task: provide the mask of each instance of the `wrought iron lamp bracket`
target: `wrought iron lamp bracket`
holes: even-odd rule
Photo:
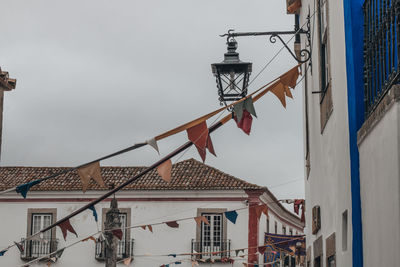
[[[227,41],[236,37],[249,36],[270,36],[269,40],[272,43],[276,43],[276,39],[278,38],[294,59],[299,63],[305,63],[311,59],[311,45],[310,22],[310,17],[308,14],[307,18],[307,22],[305,26],[306,29],[300,28],[293,31],[281,31],[259,32],[235,32],[231,29],[225,34],[219,36],[222,37],[227,37]],[[300,57],[297,57],[293,51],[291,50],[281,36],[284,35],[296,35],[298,34],[304,34],[307,39],[306,48],[300,50]]]

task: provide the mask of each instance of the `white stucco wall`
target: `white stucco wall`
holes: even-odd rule
[[[398,102],[393,104],[390,108],[359,144],[360,160],[360,174],[362,209],[363,231],[364,267],[381,266],[398,266],[398,254],[400,246],[400,178],[400,103]]]
[[[312,94],[313,91],[320,91],[319,52],[317,13],[311,20],[312,50],[312,71],[307,72],[307,85],[309,127],[310,173],[305,182],[306,186],[306,210],[307,248],[311,247],[311,260],[314,259],[312,246],[314,241],[322,235],[323,243],[323,266],[325,266],[326,239],[332,234],[336,233],[336,266],[351,266],[351,238],[352,234],[351,221],[351,192],[349,141],[347,99],[347,91],[345,55],[345,42],[343,1],[323,1],[329,4],[328,11],[328,29],[330,70],[332,93],[333,111],[322,133],[320,119],[320,94]],[[312,208],[317,205],[321,207],[321,229],[316,235],[312,235]],[[309,9],[313,15],[316,1],[312,0],[302,0],[300,25],[305,24]],[[342,251],[342,213],[348,210],[348,243],[346,251]],[[302,36],[302,47],[305,47],[305,36]],[[305,88],[305,80],[302,84]],[[308,175],[305,170],[305,178]]]
[[[223,208],[229,210],[247,207],[247,202],[239,200],[215,200],[215,198],[247,198],[247,193],[239,191],[166,191],[144,192],[122,192],[117,195],[119,202],[119,208],[131,208],[131,225],[141,225],[167,221],[197,216],[197,208]],[[27,214],[29,208],[56,208],[58,220],[87,203],[85,200],[81,201],[72,200],[78,197],[82,199],[82,192],[30,192],[28,198],[33,201],[22,201],[20,196],[15,194],[0,196],[0,214],[7,214],[0,221],[1,236],[0,241],[0,248],[6,247],[14,241],[19,241],[27,235]],[[180,227],[176,230],[165,225],[153,226],[153,233],[139,228],[131,229],[131,238],[135,238],[134,247],[134,260],[130,266],[158,266],[182,259],[189,259],[189,256],[173,258],[174,257],[138,256],[148,254],[158,255],[162,254],[191,253],[191,240],[196,238],[196,224],[194,220],[179,222]],[[64,251],[62,256],[54,266],[83,266],[87,267],[104,266],[104,262],[100,262],[95,259],[95,248],[92,240],[78,244]],[[236,224],[227,221],[227,239],[231,239],[231,249],[248,248],[248,209],[239,210]],[[97,227],[92,215],[91,211],[86,211],[70,220],[80,239],[97,232]],[[11,248],[0,260],[0,266],[19,266],[26,263],[20,259],[20,252],[15,248]],[[151,201],[135,200],[123,201],[127,198],[192,198],[188,201]],[[63,238],[60,230],[57,226],[56,238],[59,239],[59,249],[77,240],[74,235],[68,234],[66,243]],[[96,207],[99,217],[99,227],[101,230],[101,208],[109,208],[109,201],[99,203]],[[258,236],[264,237],[266,216],[262,215]],[[83,197],[88,198],[94,198],[100,196],[98,192],[88,192]],[[236,260],[234,266],[241,266],[245,260]],[[30,266],[47,266],[42,261]],[[183,267],[191,265],[190,261],[179,265]],[[222,266],[227,264],[216,263],[212,266]],[[201,202],[193,199],[193,198],[202,198]],[[276,211],[285,216],[282,210]],[[264,244],[261,238],[259,245]],[[54,199],[65,199],[62,201],[58,201]],[[72,198],[71,202],[64,200]],[[9,199],[16,199],[15,203]],[[35,199],[43,199],[40,201],[34,201]],[[210,197],[214,199],[208,201]],[[233,252],[231,257],[235,256]]]

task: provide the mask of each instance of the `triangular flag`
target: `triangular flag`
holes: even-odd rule
[[[266,246],[260,246],[258,247],[258,251],[262,256],[264,254],[266,250]]]
[[[68,231],[76,235],[77,238],[78,236],[77,234],[70,223],[69,219],[67,220],[66,220],[57,225],[58,226],[59,226],[62,232],[64,239],[65,241],[66,239],[67,233]]]
[[[199,266],[199,263],[197,261],[193,260],[190,262],[192,263],[192,267],[197,266]]]
[[[244,102],[244,109],[248,111],[251,114],[256,117],[257,117],[255,109],[253,100],[251,96],[250,97],[246,99],[242,102]]]
[[[158,173],[164,181],[169,182],[171,181],[171,177],[172,163],[170,159],[169,159],[157,167],[157,171]]]
[[[77,170],[78,173],[81,179],[83,192],[86,192],[88,186],[91,179],[95,180],[100,186],[105,187],[106,187],[102,178],[101,173],[100,164],[98,161],[91,164],[82,167]]]
[[[152,234],[153,232],[153,230],[152,225],[147,225],[148,229]]]
[[[20,243],[14,242],[14,243],[20,252],[23,253],[24,252],[24,248],[22,244]]]
[[[255,209],[255,213],[256,213],[258,219],[260,219],[262,213],[264,213],[267,217],[268,215],[268,208],[266,204],[261,204],[263,205],[254,206],[253,208]]]
[[[282,84],[289,86],[289,87],[294,89],[296,85],[297,81],[298,78],[300,73],[299,74],[298,66],[296,66],[286,73],[280,77],[280,82],[281,80]]]
[[[174,228],[179,228],[179,223],[178,225],[177,221],[168,221],[170,222],[165,222],[169,227]]]
[[[181,261],[177,261],[173,264],[179,265],[177,264],[182,264],[182,262]]]
[[[1,251],[0,252],[0,256],[4,256],[4,254],[9,250],[5,249]]]
[[[124,259],[123,263],[125,264],[123,265],[130,266],[130,264],[132,260],[133,259],[129,257],[129,258]]]
[[[120,229],[113,229],[115,230],[111,230],[112,234],[118,238],[120,240],[122,240],[123,234],[122,230]]]
[[[199,227],[200,225],[201,227],[201,222],[203,222],[208,225],[209,225],[209,222],[205,216],[197,216],[199,217],[195,217],[194,219]]]
[[[146,143],[155,149],[158,153],[158,155],[159,153],[160,155],[159,150],[156,139],[154,138],[151,139],[146,141]]]
[[[176,258],[177,255],[175,254],[169,254],[167,255],[175,258]]]
[[[226,211],[228,212],[224,212],[225,217],[234,224],[236,223],[236,218],[237,220],[238,215],[236,211]]]
[[[248,266],[248,264],[244,262],[243,263],[244,266]]]
[[[293,100],[293,96],[291,92],[289,87],[286,85],[284,85],[284,89],[285,93],[286,96],[292,98]]]
[[[296,1],[292,3],[287,9],[287,10],[289,14],[293,14],[297,12],[300,7],[302,6],[301,4],[301,0],[294,0]]]
[[[243,114],[243,110],[245,109],[245,105],[244,101],[242,101],[234,105],[233,110],[233,111],[236,116],[239,122],[242,118]]]
[[[143,226],[139,226],[144,230],[146,230],[146,225],[141,225]]]
[[[205,153],[206,155],[205,149],[207,146],[207,140],[209,137],[209,133],[206,122],[204,121],[188,129],[187,130],[188,139],[195,145],[204,163],[205,159]]]
[[[51,265],[51,261],[49,259],[46,264],[48,267],[52,266]]]
[[[252,117],[250,113],[246,110],[245,111],[244,109],[242,118],[239,122],[235,116],[235,120],[237,124],[238,128],[242,129],[247,135],[249,135],[251,131],[252,119]]]
[[[279,83],[270,90],[270,91],[276,95],[281,102],[284,107],[286,108],[285,91],[285,86],[281,83]]]
[[[236,257],[237,257],[240,252],[244,253],[244,249],[237,249],[236,251],[235,249]]]
[[[33,181],[20,185],[16,187],[16,192],[21,194],[24,197],[22,198],[26,198],[28,192],[31,187],[35,185],[40,183],[43,180],[39,179],[34,181]]]
[[[210,135],[208,135],[206,147],[209,151],[209,152],[215,156],[217,156],[214,149],[212,141]]]
[[[96,222],[98,221],[98,216],[95,208],[93,205],[88,208],[91,210]]]
[[[87,242],[85,241],[92,240],[96,245],[96,239],[92,236],[89,237],[84,239],[83,238],[82,242]]]

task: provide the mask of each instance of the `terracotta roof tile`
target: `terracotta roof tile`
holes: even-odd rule
[[[266,188],[241,180],[193,159],[190,159],[174,164],[172,168],[172,181],[168,183],[162,180],[154,169],[126,187],[125,190],[233,190],[237,189],[242,190],[249,190],[266,189]],[[4,190],[12,187],[68,169],[67,167],[0,167],[0,190]],[[51,179],[31,188],[34,191],[70,191],[81,190],[81,182],[76,170],[62,175],[54,179]],[[107,185],[113,184],[118,185],[126,181],[147,167],[115,167],[107,166],[101,168],[102,177]],[[88,190],[105,190],[108,188],[102,188],[92,180],[89,185]]]

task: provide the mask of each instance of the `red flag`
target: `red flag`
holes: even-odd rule
[[[115,236],[120,240],[122,240],[123,234],[122,230],[120,229],[115,229],[111,231],[114,236]]]
[[[237,124],[238,128],[242,129],[247,135],[249,135],[251,130],[252,122],[252,117],[250,113],[246,110],[243,110],[243,114],[242,119],[238,122],[235,116],[235,120]]]
[[[179,228],[179,223],[178,225],[177,221],[168,221],[170,222],[165,222],[169,227],[174,228]]]
[[[266,250],[266,246],[260,246],[258,247],[258,251],[262,256],[264,254]]]
[[[209,133],[208,130],[207,125],[205,121],[202,122],[188,129],[187,130],[188,137],[190,141],[194,143],[196,146],[197,147],[201,148],[205,148],[207,143],[208,133]]]
[[[56,226],[59,226],[62,232],[64,239],[65,240],[66,240],[67,232],[68,231],[76,235],[77,238],[78,236],[77,234],[70,223],[70,221],[68,220],[66,220]]]

